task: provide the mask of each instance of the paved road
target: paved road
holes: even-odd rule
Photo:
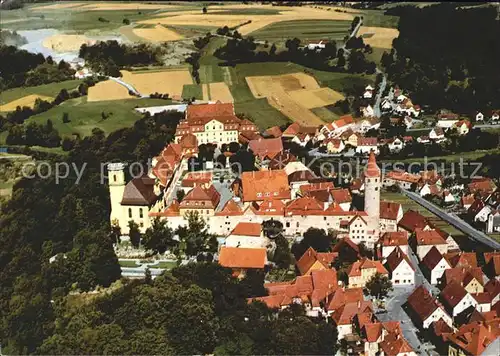
[[[378,90],[376,94],[376,98],[374,106],[374,114],[378,119],[381,115],[381,108],[382,95],[386,87],[387,83],[387,81],[386,74],[382,72],[379,68],[376,68],[376,74],[380,73],[383,75],[382,80],[379,85],[379,86]]]
[[[488,129],[496,129],[494,128],[500,129],[500,125],[486,124],[481,124],[479,125],[474,125],[473,128]],[[415,128],[407,129],[407,131],[429,131],[433,129],[430,127],[426,128]],[[423,120],[419,120],[417,121],[423,122]],[[413,119],[413,121],[416,121],[416,119]]]
[[[484,233],[477,230],[454,214],[448,213],[440,208],[429,202],[416,193],[405,190],[402,190],[409,198],[415,201],[419,204],[426,208],[433,213],[470,237],[496,250],[500,249],[500,243],[496,241]]]

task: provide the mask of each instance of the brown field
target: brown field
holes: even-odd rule
[[[265,76],[245,77],[248,85],[254,96],[258,98],[266,97],[269,103],[291,119],[304,125],[312,126],[324,124],[323,120],[310,111],[309,108],[318,107],[328,105],[335,101],[336,97],[342,96],[329,88],[320,88],[318,84],[314,78],[304,73],[289,74],[274,76]]]
[[[326,106],[333,104],[338,101],[344,99],[344,96],[340,93],[333,90],[329,88],[321,88],[317,89],[303,89],[291,91],[288,92],[291,98],[298,102],[303,106],[309,109]]]
[[[305,7],[282,7],[266,5],[229,5],[227,6],[218,6],[210,7],[208,15],[193,11],[181,11],[177,13],[169,13],[167,17],[165,15],[141,21],[138,23],[153,24],[178,25],[194,25],[215,26],[220,27],[226,25],[230,27],[237,26],[249,20],[249,15],[230,15],[231,9],[241,9],[264,8],[279,10],[280,14],[266,15],[251,15],[252,22],[238,28],[239,32],[244,35],[248,34],[261,28],[276,22],[285,21],[313,19],[316,20],[353,20],[353,14],[335,12]],[[219,10],[228,11],[228,14],[210,14],[210,11]]]
[[[134,34],[148,41],[153,42],[160,42],[173,41],[178,40],[184,37],[174,31],[164,27],[165,26],[157,25],[153,28],[136,28],[132,30]]]
[[[365,44],[368,44],[373,47],[384,48],[388,49],[392,47],[392,43],[393,39],[399,36],[399,31],[396,29],[390,28],[361,26],[359,30],[358,35],[373,34],[373,36],[367,38],[363,38]]]
[[[149,3],[118,3],[104,2],[102,3],[94,3],[85,5],[80,8],[90,10],[137,10],[141,9],[142,10],[154,9],[175,8],[179,6],[174,5],[165,4],[157,3],[159,4]]]
[[[57,52],[65,52],[78,51],[82,44],[86,44],[91,45],[97,41],[90,39],[83,35],[55,35],[44,39],[43,44],[44,47],[51,49]]]
[[[186,70],[160,71],[150,73],[146,72],[137,73],[126,71],[121,71],[124,81],[132,85],[137,91],[143,95],[148,95],[157,92],[162,94],[167,93],[172,97],[181,97],[184,84],[193,84],[192,78],[189,70],[185,69]]]
[[[53,10],[69,8],[80,6],[86,4],[83,2],[74,2],[70,3],[60,3],[48,5],[45,5],[36,7],[36,9],[45,10]]]
[[[17,107],[18,106],[22,107],[27,106],[33,108],[36,99],[39,98],[46,101],[51,101],[55,98],[34,94],[33,94],[15,100],[0,106],[0,111],[2,112],[15,111]]]
[[[117,100],[128,99],[133,99],[134,97],[129,95],[127,88],[116,82],[112,80],[107,80],[98,83],[88,89],[88,102],[95,101]]]
[[[206,100],[216,101],[218,100],[224,103],[228,103],[235,102],[228,87],[226,83],[222,82],[217,83],[203,84],[203,99]],[[208,84],[210,87],[210,94],[209,96],[208,89]]]

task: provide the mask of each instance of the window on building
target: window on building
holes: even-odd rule
[[[116,175],[113,175],[113,179],[115,183],[117,180],[117,179]]]
[[[139,217],[142,218],[143,218],[143,210],[141,207],[139,210]]]
[[[289,228],[290,226],[290,222],[286,222],[286,227]]]
[[[130,208],[129,207],[128,212],[129,218],[132,218],[132,209]]]

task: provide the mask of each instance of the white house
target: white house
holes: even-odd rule
[[[500,210],[496,210],[491,212],[488,216],[487,227],[487,233],[491,233],[500,232]]]
[[[484,120],[484,114],[481,112],[477,112],[475,116],[476,123],[477,122],[483,122]]]
[[[226,237],[225,242],[225,246],[230,247],[253,248],[266,248],[270,244],[270,240],[262,234],[261,224],[252,222],[239,222],[235,227],[231,233]]]
[[[401,285],[414,285],[415,281],[415,270],[411,262],[406,254],[398,247],[396,247],[387,258],[384,265],[389,272],[392,283],[396,286]]]
[[[443,275],[446,270],[451,268],[449,263],[437,249],[438,248],[433,247],[426,255],[421,262],[422,271],[432,285],[437,285],[440,279]]]
[[[399,152],[403,149],[404,145],[404,143],[401,139],[397,138],[393,138],[395,139],[389,140],[388,145],[388,147],[391,153],[398,152]]]
[[[381,106],[382,110],[387,111],[393,108],[392,107],[392,106],[390,101],[386,99],[385,98],[382,102]]]
[[[365,90],[364,95],[363,93],[363,98],[367,99],[371,99],[373,96],[373,90]]]
[[[443,303],[448,312],[454,317],[456,316],[466,309],[472,306],[477,309],[478,303],[474,297],[465,290],[465,288],[458,283],[453,281],[453,282],[447,284],[445,288],[441,292],[440,296]]]
[[[497,124],[500,119],[500,112],[498,111],[494,111],[492,114],[491,119],[492,123]]]
[[[377,138],[375,137],[363,137],[358,140],[358,145],[356,148],[356,153],[361,154],[369,154],[372,150],[376,154],[380,153],[379,152]]]
[[[443,129],[440,127],[436,127],[432,129],[429,134],[429,138],[436,141],[440,141],[444,139],[445,137]]]
[[[435,229],[425,230],[417,228],[415,231],[415,237],[416,253],[420,260],[422,261],[427,254],[434,247],[443,255],[448,252],[447,249],[447,244],[445,239]]]
[[[309,43],[307,46],[308,49],[311,50],[324,49],[327,42],[322,40],[317,43]]]
[[[448,326],[452,327],[452,318],[448,315],[444,309],[431,295],[424,285],[421,285],[416,288],[408,298],[407,301],[409,308],[416,319],[417,324],[425,329],[429,328],[432,323],[442,319]]]
[[[371,105],[367,105],[369,106],[363,108],[362,111],[362,115],[365,117],[370,117],[374,116],[374,111]]]

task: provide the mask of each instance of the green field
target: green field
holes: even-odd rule
[[[235,103],[235,113],[244,113],[251,117],[256,124],[258,126],[263,129],[268,128],[275,125],[279,126],[291,122],[288,118],[269,104],[265,98],[257,99]]]
[[[79,97],[81,98],[71,99],[48,111],[34,116],[27,120],[27,122],[35,121],[40,124],[44,124],[50,118],[61,136],[70,136],[75,133],[83,137],[91,134],[92,129],[96,127],[101,128],[105,133],[110,133],[121,128],[132,126],[135,121],[139,119],[141,115],[133,110],[135,107],[168,105],[172,101],[159,99],[133,99],[93,102],[87,102],[87,97]],[[62,123],[62,116],[66,111],[69,115],[70,123]],[[102,120],[101,113],[104,112],[109,115],[107,119]]]
[[[252,8],[244,9],[246,8],[234,9],[227,9],[229,10],[219,9],[211,11],[209,7],[208,15],[212,14],[227,15],[276,15],[280,13],[280,10],[273,9],[259,8]]]
[[[139,266],[135,260],[119,260],[119,265],[122,267],[131,267],[129,268],[139,267]]]
[[[454,236],[463,236],[463,233],[452,226],[445,221],[442,220],[431,212],[401,193],[397,193],[382,191],[381,194],[381,199],[383,200],[395,202],[402,204],[404,211],[408,210],[412,210],[417,211],[422,215],[428,218],[429,221],[435,226],[444,231]]]
[[[378,10],[362,10],[363,22],[363,26],[383,27],[390,28],[397,28],[399,20],[399,16],[384,15],[384,11]]]
[[[178,266],[176,262],[165,261],[167,262],[160,262],[157,264],[148,266],[149,268],[154,269],[165,269],[170,270]]]
[[[79,80],[68,80],[68,81],[46,84],[38,86],[28,87],[21,87],[7,90],[0,93],[0,105],[2,105],[29,95],[35,94],[47,96],[54,97],[59,93],[61,89],[66,89],[71,90],[76,89],[78,85],[83,81]]]
[[[203,97],[202,86],[197,84],[187,84],[183,86],[182,97],[183,98],[189,99],[193,97],[197,98],[195,99],[203,100]]]
[[[325,107],[317,107],[319,108],[315,108],[311,109],[312,112],[326,122],[331,122],[336,120],[340,117],[339,116],[330,110]]]
[[[349,33],[351,22],[349,21],[333,20],[298,20],[294,21],[284,21],[271,24],[251,33],[252,36],[259,40],[266,40],[270,42],[284,42],[288,39],[296,37],[303,41],[324,39],[337,40],[335,41],[342,40]]]

